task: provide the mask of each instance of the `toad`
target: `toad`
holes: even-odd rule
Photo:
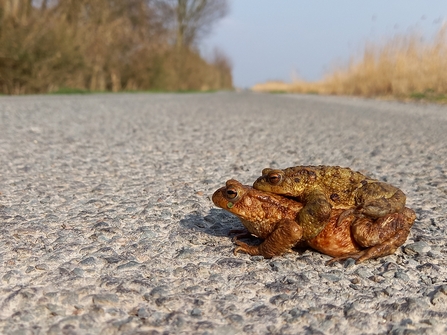
[[[387,183],[373,179],[350,169],[337,166],[298,166],[279,170],[266,168],[262,172],[262,176],[257,179],[253,185],[255,189],[293,197],[305,205],[298,215],[298,221],[301,226],[306,227],[307,234],[304,238],[309,239],[321,232],[331,216],[331,209],[346,209],[338,221],[339,225],[344,217],[354,214],[358,217],[365,217],[371,219],[382,218],[393,213],[398,213],[405,208],[406,196],[401,190]]]
[[[253,255],[261,255],[267,258],[278,256],[291,251],[291,248],[301,242],[322,253],[334,257],[329,263],[340,261],[350,258],[356,259],[356,263],[360,263],[366,260],[392,254],[404,243],[408,236],[411,227],[416,217],[413,210],[405,208],[400,212],[385,215],[375,220],[367,216],[358,218],[352,212],[342,218],[341,222],[337,224],[339,217],[345,209],[332,209],[327,224],[317,236],[307,239],[306,226],[301,226],[297,220],[304,204],[276,194],[260,191],[232,179],[227,181],[225,186],[215,191],[211,199],[215,205],[239,217],[248,232],[264,240],[260,245],[249,245],[239,240],[240,234],[233,239],[237,246],[233,253],[244,252]]]

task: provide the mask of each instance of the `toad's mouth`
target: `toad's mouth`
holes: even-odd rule
[[[299,197],[295,197],[288,195],[283,195],[281,196],[290,200],[297,201],[295,202],[300,202],[298,198]]]

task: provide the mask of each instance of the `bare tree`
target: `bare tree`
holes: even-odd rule
[[[190,47],[194,45],[202,38],[211,32],[213,26],[217,21],[225,16],[228,12],[228,7],[227,0],[170,0],[176,2],[175,9],[174,8],[176,23],[176,44],[178,48],[185,47],[183,46]]]
[[[205,60],[193,46],[206,34],[210,32],[212,25],[227,12],[226,0],[0,0],[0,93],[18,94],[56,91],[62,87],[81,89],[118,91],[124,89],[205,90],[210,89],[231,88],[231,64],[223,57],[218,55],[212,60]]]
[[[42,0],[40,8],[43,12],[44,11],[47,9],[48,5],[48,0]]]

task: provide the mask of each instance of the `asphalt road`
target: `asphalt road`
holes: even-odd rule
[[[0,97],[0,333],[9,334],[384,334],[447,334],[447,107],[431,105],[345,98],[298,95],[267,95],[247,93],[217,93],[213,94],[142,94]],[[263,168],[321,164],[347,166],[398,186],[407,194],[407,205],[416,211],[417,219],[407,242],[394,255],[356,265],[350,261],[330,267],[324,265],[329,257],[310,250],[268,260],[243,254],[232,255],[233,245],[227,234],[230,229],[242,227],[236,218],[213,206],[209,196],[230,177],[251,185]]]

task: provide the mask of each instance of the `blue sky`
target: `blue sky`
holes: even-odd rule
[[[206,55],[215,47],[222,49],[232,60],[234,84],[237,88],[250,87],[255,84],[269,80],[291,81],[294,75],[307,80],[317,80],[337,64],[345,64],[351,56],[360,55],[366,42],[381,41],[397,34],[420,33],[428,39],[434,35],[447,20],[447,0],[333,0],[230,0],[230,13],[216,25],[212,34],[202,43],[202,49]]]

